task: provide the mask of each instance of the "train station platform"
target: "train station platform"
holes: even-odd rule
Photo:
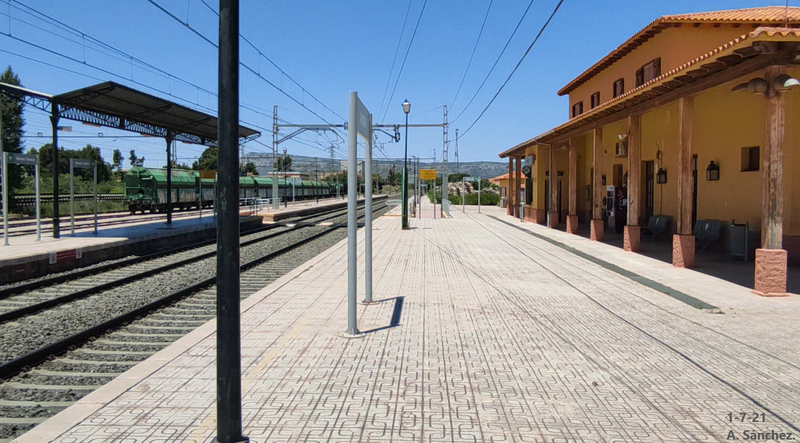
[[[796,330],[800,317],[800,297],[761,298],[742,287],[691,270],[653,266],[635,267],[607,251],[583,255],[579,249],[545,239],[496,208],[482,207],[482,214],[451,209],[452,219],[411,219],[412,230],[402,231],[398,217],[380,217],[374,224],[374,292],[377,303],[358,306],[360,339],[340,338],[346,326],[346,242],[341,242],[242,302],[243,426],[251,442],[340,441],[557,441],[675,442],[744,440],[753,433],[800,434],[800,343]],[[216,424],[215,322],[209,322],[19,438],[17,442],[214,442]]]
[[[36,241],[36,234],[9,237],[10,246],[0,246],[0,284],[8,283],[51,273],[63,271],[129,255],[139,255],[154,251],[162,247],[175,247],[186,243],[208,238],[216,233],[216,218],[210,210],[201,217],[197,216],[174,218],[170,227],[163,221],[129,222],[112,226],[99,228],[96,236],[92,227],[76,229],[73,237],[70,232],[69,222],[62,224],[61,238],[55,240],[50,233],[42,233],[41,241]],[[262,225],[262,218],[253,216],[240,216],[242,230],[252,229]]]

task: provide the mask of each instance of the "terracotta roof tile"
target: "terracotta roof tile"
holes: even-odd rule
[[[783,24],[785,20],[794,25],[800,24],[800,7],[789,7],[770,6],[764,7],[675,15],[667,15],[658,18],[639,31],[569,83],[558,91],[558,95],[566,95],[595,75],[605,69],[666,28],[676,23],[720,23]]]

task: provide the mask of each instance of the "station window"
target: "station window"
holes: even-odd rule
[[[636,87],[642,86],[644,84],[660,76],[661,75],[660,62],[660,57],[652,60],[643,66],[638,70],[637,69],[635,77],[636,79]]]
[[[757,147],[746,147],[741,149],[741,172],[750,171],[758,171],[760,163],[760,148],[756,146]]]
[[[583,102],[581,101],[577,103],[575,103],[572,107],[572,117],[576,117],[582,114],[583,112]]]
[[[620,78],[613,83],[613,98],[615,98],[623,94],[624,92],[624,79]]]
[[[600,105],[600,93],[599,91],[592,94],[591,99],[591,107],[592,109]]]

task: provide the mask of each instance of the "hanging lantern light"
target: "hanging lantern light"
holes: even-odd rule
[[[665,184],[667,181],[667,173],[663,168],[659,168],[659,169],[656,175],[656,180],[658,184]]]
[[[707,181],[718,181],[720,176],[720,170],[718,165],[711,161],[706,170],[706,177]]]

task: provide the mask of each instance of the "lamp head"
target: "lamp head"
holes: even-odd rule
[[[404,113],[408,114],[410,112],[410,108],[411,106],[407,99],[402,103],[402,105]]]
[[[783,74],[776,77],[773,81],[773,88],[778,91],[784,91],[789,89],[792,87],[800,85],[800,81],[786,74]]]
[[[619,140],[623,141],[624,140],[628,137],[628,135],[627,133],[623,133],[618,135],[619,139]]]

